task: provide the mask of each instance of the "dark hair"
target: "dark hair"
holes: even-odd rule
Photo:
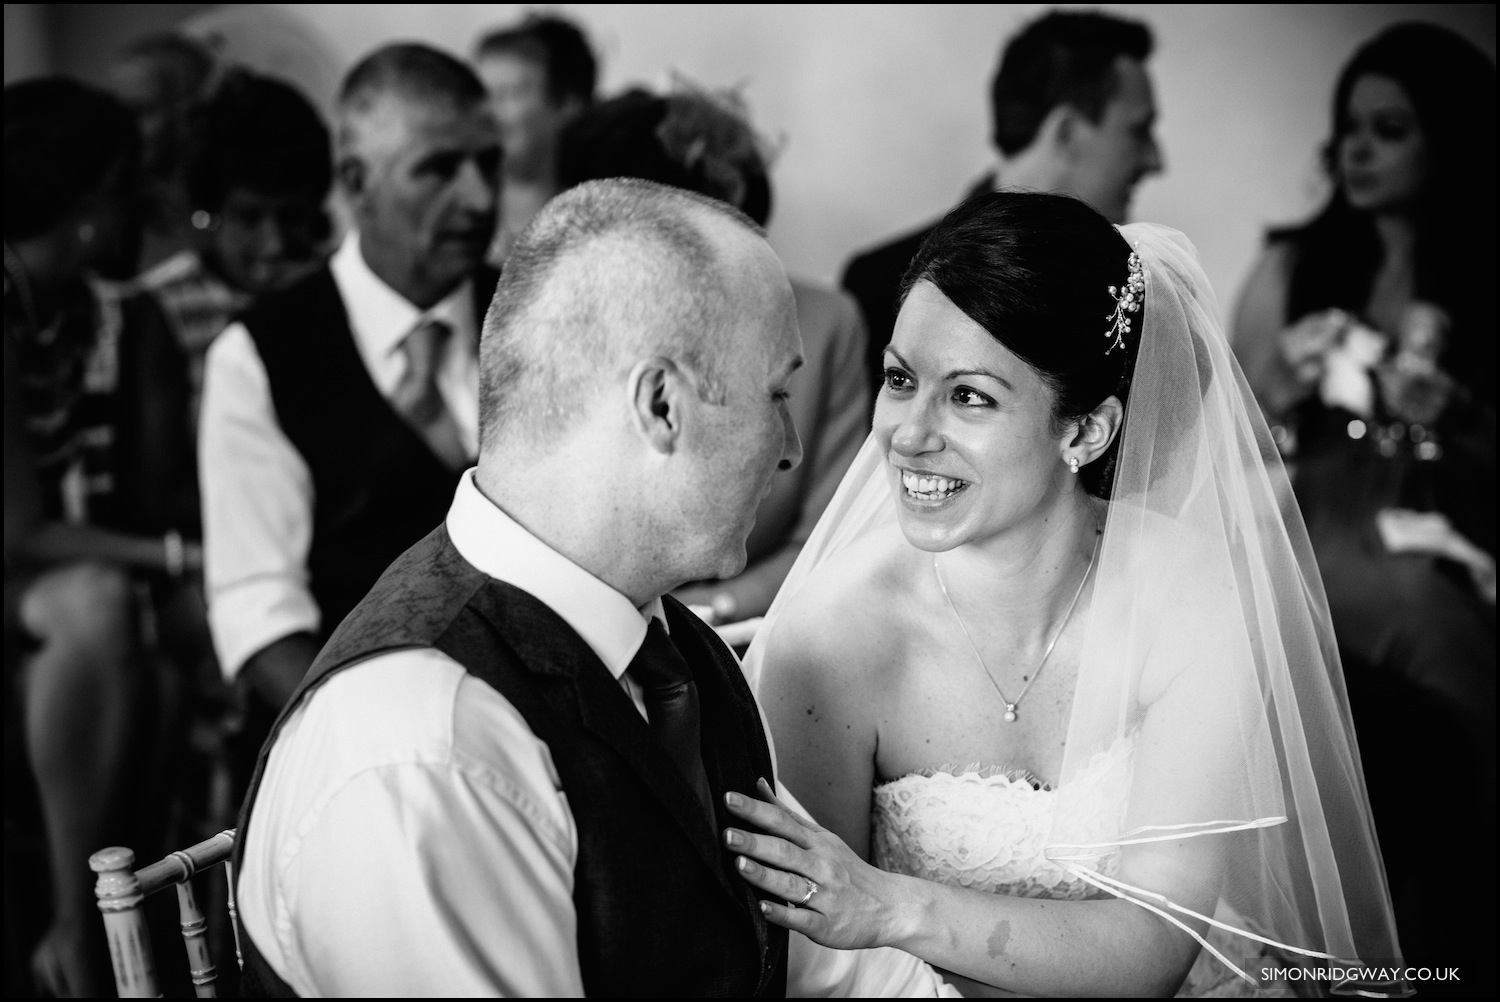
[[[340,89],[338,101],[341,109],[372,102],[378,97],[389,93],[420,101],[445,99],[463,107],[484,101],[487,96],[484,86],[471,68],[453,56],[422,43],[393,43],[381,47],[364,57],[347,74]]]
[[[597,83],[597,60],[585,34],[575,23],[557,15],[529,15],[516,26],[491,32],[482,38],[476,48],[476,60],[499,54],[513,54],[537,63],[544,71],[549,99],[555,103],[572,96],[586,105],[594,101]]]
[[[1104,336],[1117,303],[1108,289],[1127,285],[1131,247],[1107,219],[1080,199],[1056,194],[994,191],[973,196],[951,211],[924,241],[902,281],[902,301],[917,282],[928,281],[998,342],[1032,367],[1054,392],[1053,419],[1059,424],[1086,416],[1112,394],[1127,403],[1144,310],[1129,315],[1131,329],[1121,350],[1105,351],[1111,342]],[[1079,471],[1080,483],[1095,497],[1109,497],[1122,428],[1105,454]]]
[[[265,195],[304,195],[319,203],[327,196],[332,180],[331,141],[329,130],[308,100],[290,84],[243,69],[228,71],[206,103],[200,137],[188,161],[186,182],[193,207],[217,213],[231,188],[243,187]]]
[[[1337,147],[1346,130],[1349,98],[1359,78],[1376,75],[1397,82],[1413,105],[1427,148],[1427,178],[1417,200],[1413,295],[1441,305],[1454,319],[1454,334],[1444,351],[1443,368],[1467,381],[1482,380],[1486,386],[1470,383],[1492,400],[1494,383],[1495,167],[1495,69],[1492,60],[1457,34],[1433,24],[1405,23],[1390,27],[1360,48],[1341,72],[1334,93],[1332,135],[1325,154],[1329,175],[1338,180]],[[1319,215],[1303,226],[1273,232],[1270,239],[1290,241],[1296,251],[1290,276],[1287,322],[1314,310],[1336,306],[1360,313],[1367,304],[1383,253],[1372,215],[1352,207],[1338,184]]]
[[[131,183],[140,163],[141,142],[135,119],[125,105],[105,92],[68,78],[35,78],[4,87],[4,238],[23,239],[40,235],[59,223],[88,197],[100,191],[118,169],[126,173],[122,180]]]
[[[992,138],[997,149],[1010,156],[1031,145],[1047,115],[1058,105],[1070,105],[1097,124],[1119,85],[1114,65],[1120,56],[1143,61],[1153,52],[1153,39],[1149,28],[1142,23],[1093,12],[1050,12],[1028,25],[1006,45],[991,86]]]
[[[765,157],[760,151],[758,139],[746,116],[723,99],[689,89],[663,97],[638,87],[595,105],[566,126],[559,137],[557,161],[558,182],[564,189],[592,179],[631,177],[669,185],[720,200],[738,208],[763,228],[771,211],[771,192]]]

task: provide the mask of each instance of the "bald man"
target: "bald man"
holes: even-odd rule
[[[756,226],[726,204],[641,180],[593,181],[552,199],[514,245],[486,321],[482,346],[481,451],[477,467],[461,479],[443,524],[395,562],[323,650],[265,749],[240,823],[238,899],[251,987],[276,994],[431,996],[771,996],[806,993],[931,995],[946,988],[928,967],[896,951],[828,952],[767,923],[717,834],[730,822],[722,798],[775,773],[761,714],[732,653],[709,627],[668,594],[683,582],[738,573],[756,508],[777,469],[796,466],[802,453],[784,398],[802,354],[789,280]]]
[[[212,634],[223,670],[247,691],[250,709],[243,781],[274,716],[301,680],[321,644],[391,562],[442,518],[458,480],[478,451],[478,329],[496,277],[481,266],[495,226],[499,137],[481,83],[462,62],[426,46],[402,44],[379,49],[356,65],[343,83],[337,107],[336,172],[355,225],[326,267],[286,291],[265,298],[217,339],[207,356],[200,442],[206,576]]]

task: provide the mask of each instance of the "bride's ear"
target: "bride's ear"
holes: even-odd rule
[[[1075,422],[1072,437],[1064,449],[1064,463],[1076,458],[1080,466],[1085,466],[1101,456],[1109,447],[1120,430],[1124,415],[1123,405],[1116,396],[1110,395],[1089,414]]]

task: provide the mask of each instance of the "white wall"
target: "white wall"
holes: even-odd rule
[[[16,80],[49,72],[54,64],[43,4],[4,4],[4,82],[8,84]]]
[[[605,91],[636,82],[661,84],[672,69],[710,86],[742,84],[758,125],[786,143],[774,173],[777,203],[771,240],[794,271],[833,282],[850,252],[932,218],[950,206],[989,164],[985,97],[1000,45],[1047,4],[698,5],[552,4],[586,26],[601,51]],[[1097,8],[1146,20],[1158,37],[1153,66],[1168,173],[1145,183],[1135,202],[1136,217],[1177,226],[1194,239],[1226,309],[1243,278],[1266,226],[1305,217],[1323,195],[1316,154],[1328,128],[1328,103],[1337,70],[1359,44],[1387,24],[1414,17],[1448,24],[1494,55],[1494,5],[1261,5],[1106,4]],[[372,46],[399,38],[425,40],[466,55],[479,34],[531,8],[517,4],[271,4],[222,6],[192,15],[200,30],[216,23],[234,48],[303,82],[325,106],[340,74]]]

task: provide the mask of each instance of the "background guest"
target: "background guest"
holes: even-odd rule
[[[21,782],[6,784],[7,843],[13,824],[35,823],[43,835],[51,880],[50,925],[31,955],[36,990],[57,995],[106,994],[111,983],[87,857],[100,846],[136,845],[143,854],[164,850],[169,744],[180,688],[150,641],[152,613],[169,605],[199,561],[192,445],[185,422],[186,370],[163,322],[138,316],[150,304],[138,299],[104,312],[87,285],[91,274],[118,280],[131,274],[139,246],[140,137],[128,108],[101,91],[62,78],[41,78],[5,88],[5,630],[7,771]],[[33,782],[39,817],[28,818]]]
[[[504,149],[499,217],[493,261],[502,262],[516,236],[547,200],[559,191],[556,161],[557,137],[566,124],[595,101],[597,60],[581,27],[557,15],[529,15],[515,25],[488,33],[479,41],[473,62],[488,91]]]
[[[331,137],[319,114],[298,90],[281,81],[238,68],[226,71],[205,104],[186,168],[186,188],[194,227],[204,236],[202,249],[184,249],[146,272],[136,283],[155,297],[190,363],[192,418],[195,423],[205,355],[212,340],[258,297],[287,287],[321,263],[331,227],[324,205],[332,183]]]
[[[776,472],[770,491],[757,509],[755,525],[747,543],[748,565],[742,573],[726,580],[695,583],[675,593],[713,622],[730,622],[763,615],[868,432],[869,396],[860,372],[865,349],[865,332],[854,303],[842,293],[793,277],[791,282],[804,344],[805,365],[792,378],[788,405],[803,446],[804,460],[798,468]],[[559,145],[558,176],[564,187],[606,177],[635,177],[684,188],[728,202],[765,227],[771,212],[772,192],[766,155],[742,105],[733,94],[711,94],[685,86],[664,97],[637,88],[589,109],[564,131]]]
[[[225,675],[240,679],[249,701],[244,750],[253,756],[272,717],[298,684],[324,639],[374,582],[386,565],[442,519],[458,479],[477,451],[477,332],[495,277],[480,270],[493,234],[500,149],[483,87],[468,67],[438,50],[415,43],[380,47],[354,67],[345,79],[338,105],[337,173],[355,225],[327,265],[287,289],[263,297],[216,341],[208,353],[200,446],[210,624]]]
[[[108,88],[134,112],[143,142],[143,189],[146,225],[140,265],[147,268],[197,240],[190,224],[191,209],[186,176],[188,156],[200,123],[203,100],[213,86],[217,67],[213,52],[205,44],[176,31],[151,33],[128,44],[108,65]]]
[[[1157,106],[1145,64],[1153,49],[1152,33],[1144,24],[1099,13],[1051,12],[1028,25],[1005,46],[990,91],[992,139],[998,160],[994,173],[981,180],[974,191],[1005,187],[1074,194],[1115,222],[1125,222],[1134,189],[1144,178],[1164,168],[1154,133]],[[852,258],[841,282],[860,304],[870,335],[866,364],[872,388],[881,383],[881,354],[893,330],[901,276],[936,222]]]
[[[1477,956],[1493,938],[1495,909],[1487,896],[1476,922],[1469,886],[1432,877],[1431,834],[1460,828],[1487,844],[1494,838],[1495,718],[1494,550],[1495,468],[1495,77],[1493,63],[1469,43],[1436,25],[1402,23],[1361,46],[1337,79],[1327,163],[1335,188],[1325,207],[1307,224],[1273,232],[1235,310],[1235,350],[1295,469],[1294,484],[1328,594],[1406,945],[1415,956]],[[1493,886],[1494,860],[1487,852],[1475,865]]]

